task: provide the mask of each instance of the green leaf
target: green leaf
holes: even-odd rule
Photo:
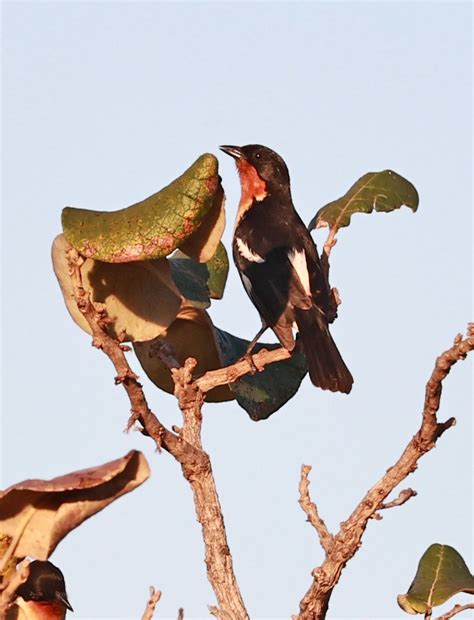
[[[308,225],[309,230],[326,226],[336,230],[340,228],[349,226],[353,214],[357,213],[390,212],[404,205],[411,208],[414,213],[418,209],[419,199],[416,188],[405,178],[390,170],[378,172],[370,172],[361,177],[348,191],[344,196],[322,207]]]
[[[192,248],[199,260],[207,260],[215,251],[224,226],[223,206],[224,196],[218,173],[218,161],[213,154],[204,154],[183,174],[159,192],[127,208],[112,212],[96,211],[66,207],[62,214],[62,224],[66,240],[84,257],[114,263],[148,260],[167,256],[197,232],[202,224],[206,230],[203,238],[198,236]],[[210,220],[205,227],[205,216],[210,212]]]
[[[303,379],[307,372],[307,365],[303,353],[294,353],[290,359],[273,363],[265,366],[264,370],[253,375],[246,375],[230,385],[238,403],[249,415],[255,421],[265,419],[274,413],[296,394]],[[221,360],[223,367],[232,364],[244,355],[250,342],[237,337],[215,327],[216,339]],[[270,350],[280,348],[280,344],[257,344],[253,351],[257,352],[263,348]]]
[[[457,593],[461,592],[474,593],[474,577],[470,572],[462,557],[454,548],[447,545],[433,544],[425,552],[420,560],[415,577],[407,593],[398,596],[397,600],[400,607],[409,614],[425,613],[435,606],[440,605]]]
[[[206,308],[210,306],[210,298],[218,299],[222,298],[228,274],[229,264],[226,250],[222,243],[219,243],[217,250],[212,258],[206,263],[199,263],[187,256],[178,249],[169,260],[173,280],[183,296],[195,307]]]

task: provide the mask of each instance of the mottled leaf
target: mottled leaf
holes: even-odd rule
[[[131,491],[144,482],[149,476],[150,472],[148,464],[143,454],[137,451],[131,451],[126,456],[100,466],[74,472],[49,480],[28,480],[14,485],[0,493],[0,534],[11,537],[11,544],[2,561],[12,556],[18,559],[30,556],[40,560],[47,560],[58,544],[71,530],[121,496]]]
[[[309,230],[326,226],[336,230],[343,227],[349,226],[352,215],[356,213],[389,212],[399,208],[404,205],[416,212],[419,201],[418,194],[414,186],[405,178],[390,170],[379,172],[370,172],[361,177],[348,191],[344,196],[326,205],[319,210],[308,226]]]
[[[230,386],[239,404],[249,415],[255,421],[265,419],[274,413],[296,394],[303,379],[307,372],[307,365],[303,353],[294,353],[291,358],[267,365],[262,372],[244,376]],[[250,342],[237,337],[215,327],[216,335],[220,357],[223,367],[232,364],[244,355]],[[257,352],[263,348],[269,350],[279,348],[280,344],[257,344],[253,352]]]
[[[206,263],[199,263],[189,257],[179,250],[169,259],[172,277],[181,293],[191,304],[197,307],[206,308],[210,306],[210,298],[218,299],[222,298],[227,278],[229,266],[226,250],[222,243],[219,244],[213,257]]]
[[[205,216],[196,231],[179,246],[184,253],[199,262],[208,262],[215,254],[218,248],[225,226],[226,219],[224,206],[225,202],[225,194],[220,184],[214,196],[213,203],[209,211]]]
[[[184,306],[175,320],[163,334],[160,338],[149,342],[135,342],[133,346],[140,364],[151,381],[161,389],[169,393],[173,393],[174,386],[169,369],[161,360],[157,352],[157,343],[162,339],[171,344],[180,365],[190,356],[198,360],[194,375],[196,378],[209,370],[213,370],[221,367],[220,360],[215,339],[213,325],[205,310],[191,306]],[[227,385],[215,387],[206,396],[206,402],[219,402],[231,400],[235,397]]]
[[[113,322],[106,328],[113,337],[119,336],[126,341],[132,340],[143,341],[149,340],[159,335],[172,323],[179,311],[182,302],[182,298],[171,276],[169,264],[165,258],[131,263],[115,264],[87,259],[81,267],[81,271],[84,287],[91,295],[93,301],[105,304],[107,314]],[[67,308],[73,319],[86,332],[91,333],[87,322],[75,303],[66,254],[68,245],[63,235],[59,235],[53,242],[52,253],[53,267],[61,288]]]
[[[192,248],[195,256],[200,256],[199,260],[207,260],[206,255],[212,256],[218,243],[223,227],[223,216],[222,211],[223,193],[218,174],[218,162],[213,154],[204,154],[183,174],[159,192],[127,208],[112,212],[96,211],[66,207],[62,214],[62,224],[66,239],[79,253],[85,257],[113,263],[148,260],[167,256],[192,236],[200,226],[209,211],[213,211],[202,238],[196,240]]]
[[[415,577],[407,593],[399,595],[397,599],[399,606],[409,614],[425,613],[433,607],[440,605],[459,592],[474,593],[474,577],[470,572],[462,557],[454,548],[447,545],[433,544],[425,552],[420,560]]]

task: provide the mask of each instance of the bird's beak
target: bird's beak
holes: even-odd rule
[[[237,160],[244,158],[244,155],[242,151],[241,147],[228,145],[222,145],[218,148],[224,152],[232,157]]]
[[[65,592],[61,593],[60,592],[56,592],[56,599],[64,604],[70,611],[74,611],[71,605],[68,600],[67,596]]]

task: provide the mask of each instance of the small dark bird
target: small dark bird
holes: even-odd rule
[[[27,620],[64,620],[67,609],[74,611],[67,598],[64,577],[60,569],[48,561],[41,561],[37,560],[30,563],[28,579],[18,588],[16,593],[21,599],[16,599],[15,603],[23,612]]]
[[[295,347],[293,328],[297,329],[307,361],[311,380],[315,386],[328,390],[349,393],[353,383],[353,379],[334,342],[328,328],[328,323],[332,320],[329,284],[322,268],[317,249],[310,234],[294,208],[291,195],[289,172],[283,159],[274,151],[261,145],[249,145],[241,147],[225,145],[219,148],[235,159],[241,182],[241,197],[236,220],[233,243],[233,257],[245,289],[261,316],[262,328],[251,343],[247,352],[249,354],[264,331],[269,327],[274,331],[282,346],[291,352]]]

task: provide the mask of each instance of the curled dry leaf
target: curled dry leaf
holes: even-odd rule
[[[172,323],[179,311],[182,301],[182,297],[171,276],[169,264],[166,259],[119,264],[113,264],[87,259],[81,267],[81,271],[84,288],[91,294],[92,301],[104,304],[108,317],[113,321],[108,327],[110,335],[125,340],[147,341],[154,338],[160,334]],[[53,267],[60,286],[68,310],[72,318],[84,331],[91,333],[89,325],[76,305],[66,253],[69,246],[63,235],[59,235],[53,242],[52,251]]]
[[[6,563],[12,556],[19,559],[29,556],[46,561],[58,544],[71,530],[121,496],[131,491],[143,483],[150,476],[150,470],[144,455],[137,451],[131,451],[121,458],[102,465],[74,472],[48,480],[27,480],[14,485],[0,493],[0,534],[10,537],[9,549],[0,559],[0,563]]]
[[[182,365],[189,356],[198,360],[194,373],[195,378],[210,370],[220,368],[221,364],[215,339],[214,330],[211,320],[205,310],[185,304],[175,320],[161,337],[172,346],[178,362]],[[148,342],[135,342],[133,346],[138,359],[142,367],[151,381],[161,389],[169,393],[174,393],[174,384],[169,369],[161,360],[156,340]],[[208,392],[205,399],[209,402],[221,402],[231,400],[235,397],[227,385],[219,386]]]
[[[187,251],[204,262],[214,254],[224,226],[223,204],[224,196],[218,173],[218,161],[213,154],[204,154],[186,171],[161,191],[127,208],[112,212],[96,211],[66,207],[62,214],[63,231],[68,242],[84,257],[114,263],[141,261],[165,257],[186,242],[190,245]],[[204,227],[201,236],[195,234],[201,226]],[[204,223],[205,216],[210,212],[210,219]]]

